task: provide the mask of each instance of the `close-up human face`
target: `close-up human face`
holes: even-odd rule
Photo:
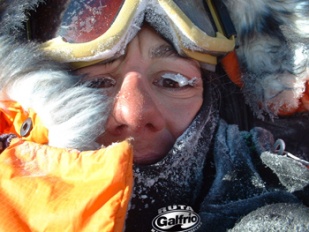
[[[94,88],[103,88],[109,96],[114,98],[112,109],[108,118],[105,131],[97,140],[100,144],[107,146],[114,142],[117,142],[131,137],[134,151],[134,162],[137,164],[152,164],[162,159],[170,150],[178,137],[182,134],[192,121],[202,105],[203,99],[203,84],[200,67],[197,61],[179,56],[172,46],[159,35],[154,30],[148,26],[144,26],[127,47],[125,54],[107,62],[103,62],[90,66],[79,69],[78,73],[85,75],[83,81],[87,83]]]

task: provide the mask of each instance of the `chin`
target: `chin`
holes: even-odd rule
[[[134,160],[134,164],[139,165],[151,165],[156,163],[163,159],[166,155],[167,154],[162,155],[156,154],[146,154],[148,155],[139,156],[135,156],[134,154],[133,162]]]

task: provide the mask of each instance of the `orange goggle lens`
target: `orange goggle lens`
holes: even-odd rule
[[[70,43],[82,43],[91,41],[97,38],[106,32],[110,28],[123,4],[123,0],[100,0],[102,1],[92,0],[85,1],[83,0],[71,0],[66,10],[63,14],[60,25],[57,32],[56,31],[56,36],[61,36],[65,40]]]

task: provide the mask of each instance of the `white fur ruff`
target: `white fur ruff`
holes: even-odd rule
[[[104,132],[104,126],[108,114],[107,110],[109,105],[107,99],[102,91],[79,84],[80,77],[70,74],[67,67],[50,60],[40,51],[36,45],[30,44],[15,44],[8,41],[10,40],[0,36],[0,100],[7,99],[13,100],[19,102],[25,110],[33,109],[41,119],[45,127],[48,129],[49,145],[64,148],[73,148],[83,150],[97,149],[100,145],[95,142],[96,138]]]

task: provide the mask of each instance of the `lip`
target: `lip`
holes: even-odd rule
[[[154,138],[154,137],[149,138],[144,136],[143,138],[139,137],[132,137],[134,136],[127,137],[130,141],[133,147],[133,160],[134,164],[139,165],[149,165],[154,164],[163,159],[167,154],[172,146],[174,141],[171,138],[171,136],[161,135],[158,140],[158,137]],[[126,139],[122,136],[121,138],[113,136],[109,134],[105,134],[105,136],[100,138],[99,143],[104,144],[105,147],[111,144],[116,141],[121,141]],[[146,141],[153,141],[150,143]],[[160,143],[160,146],[156,145]]]

